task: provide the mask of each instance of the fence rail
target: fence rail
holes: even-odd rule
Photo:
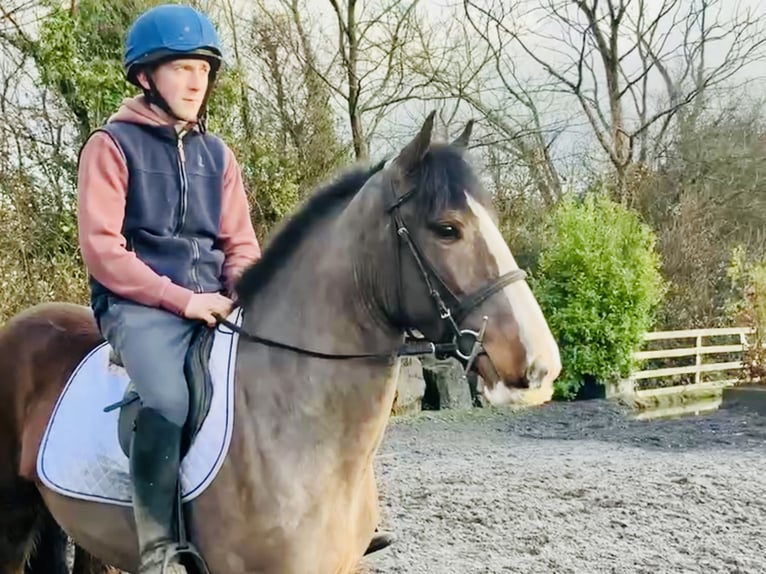
[[[733,384],[739,380],[734,372],[741,370],[743,355],[748,345],[747,336],[752,333],[752,329],[745,327],[730,327],[724,328],[695,329],[651,332],[644,335],[644,343],[689,339],[690,344],[680,347],[634,351],[634,358],[641,361],[663,359],[667,359],[671,362],[688,357],[693,359],[693,364],[676,366],[644,367],[630,375],[631,382],[657,380],[680,375],[694,375],[693,386],[725,386]],[[722,344],[718,342],[714,344],[705,344],[710,338],[736,337],[737,343]],[[726,378],[716,377],[713,381],[705,380],[705,375],[713,373],[722,375]],[[704,358],[711,355],[718,355],[717,362],[705,362]],[[689,387],[692,383],[677,386]],[[659,383],[658,387],[668,387]]]

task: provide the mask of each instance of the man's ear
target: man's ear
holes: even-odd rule
[[[145,70],[141,70],[136,74],[136,78],[141,86],[145,90],[151,90],[151,88],[148,80],[147,75]]]

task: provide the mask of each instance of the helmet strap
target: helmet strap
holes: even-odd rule
[[[146,100],[151,104],[155,104],[159,107],[174,119],[180,122],[187,121],[177,115],[165,99],[160,93],[153,78],[153,69],[145,69],[145,75],[150,89],[143,89]],[[197,115],[197,124],[203,134],[206,130],[207,116],[207,105],[213,89],[216,75],[211,69],[207,89]],[[191,124],[196,122],[187,122]]]
[[[175,113],[165,99],[160,93],[153,78],[153,70],[147,69],[145,73],[145,76],[149,85],[149,89],[148,90],[144,88],[144,94],[148,102],[159,107],[174,119],[180,122],[185,121]]]
[[[208,110],[207,108],[208,102],[214,88],[215,77],[215,73],[211,71],[207,89],[198,113],[198,125],[201,132],[204,133],[207,131],[207,120]]]

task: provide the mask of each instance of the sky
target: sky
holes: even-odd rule
[[[557,151],[563,158],[583,147],[583,143],[591,134],[577,103],[572,98],[550,90],[547,96],[538,100],[543,102],[541,109],[546,125],[558,125],[565,120],[569,128],[557,142]],[[517,7],[509,24],[525,33],[535,54],[544,56],[548,62],[560,65],[562,61],[560,40],[562,36],[561,28],[549,20],[541,19],[540,2],[524,2],[524,7]],[[390,112],[372,145],[380,151],[379,155],[390,153],[412,135],[430,108],[441,106],[437,103],[412,102]],[[323,29],[330,40],[319,44],[331,55],[335,45],[335,16],[329,0],[302,0],[309,17],[305,20],[317,31]],[[549,79],[540,65],[517,48],[508,52],[506,63],[512,64],[527,87],[549,83]],[[420,0],[419,9],[426,19],[437,25],[437,39],[441,36],[437,23],[441,22],[454,10],[464,18],[461,0]],[[766,0],[723,0],[718,5],[720,17],[724,20],[735,13],[750,10],[766,24]],[[751,93],[765,92],[766,63],[760,63],[742,70],[729,81],[733,85],[740,85],[744,81],[754,81]],[[511,105],[503,99],[504,90],[496,97],[487,89],[482,96],[493,105],[510,116],[527,113],[523,107]],[[254,0],[233,0],[240,20],[252,19]],[[663,94],[664,86],[658,73],[650,76],[650,93],[655,96]],[[348,126],[343,117],[345,103],[339,99],[335,103],[339,118],[338,128],[348,137]],[[649,13],[657,11],[663,4],[662,0],[642,0]],[[367,1],[359,0],[362,20],[364,13],[384,0]],[[707,56],[708,63],[721,60],[723,52],[710,52]],[[466,109],[457,119],[464,120],[473,114]],[[678,24],[673,30],[678,38],[684,28]],[[223,0],[209,0],[212,6],[223,6]],[[278,5],[280,0],[261,0],[267,5]],[[451,129],[456,132],[463,128],[459,120]],[[519,0],[503,0],[506,7]],[[638,6],[640,0],[632,0],[632,6]],[[690,0],[680,0],[680,4],[687,4]],[[591,138],[589,144],[592,148],[595,143]],[[22,0],[11,0],[16,4]]]
[[[542,111],[546,125],[559,125],[566,121],[567,129],[557,141],[556,149],[562,161],[581,152],[585,141],[590,149],[599,149],[578,103],[571,97],[550,90],[540,101],[544,103]],[[535,54],[545,58],[548,62],[559,65],[569,57],[561,55],[563,32],[560,25],[541,17],[542,11],[540,6],[548,2],[525,2],[513,10],[509,23],[524,34]],[[377,145],[387,153],[391,148],[404,143],[425,115],[429,106],[417,101],[392,111],[386,127],[392,137],[380,137]],[[518,49],[509,48],[507,62],[514,66],[519,76],[531,86],[549,83],[549,78],[540,65]],[[766,24],[766,0],[723,0],[716,5],[717,17],[724,21],[749,11]],[[731,86],[736,86],[733,93],[739,96],[743,82],[751,82],[748,93],[765,93],[766,62],[761,62],[742,69],[727,82]],[[419,6],[426,18],[438,23],[454,10],[465,19],[461,0],[421,0]],[[330,39],[335,34],[334,15],[329,0],[304,0],[311,23],[331,30]],[[680,43],[684,30],[684,20],[679,20],[669,29],[661,30],[670,34],[664,48],[668,51]],[[654,98],[664,97],[667,91],[659,73],[651,73],[648,80],[650,96]],[[725,46],[719,44],[708,50],[705,58],[708,65],[721,64],[725,53]],[[511,107],[507,101],[497,98],[494,106],[509,114],[523,114],[527,111],[519,106]],[[656,14],[664,4],[663,0],[642,0],[648,15]],[[626,115],[635,116],[630,105],[625,106]],[[247,13],[248,2],[241,1],[243,15]],[[514,0],[502,0],[505,6],[516,5]],[[679,0],[679,7],[688,6],[690,0]],[[675,66],[679,64],[680,51],[675,51]],[[632,0],[631,9],[639,7],[639,0]],[[463,126],[457,122],[453,129],[458,132]],[[371,2],[362,2],[362,6],[369,8]],[[634,57],[634,70],[640,69]],[[623,38],[624,43],[632,42],[632,38]],[[488,89],[484,97],[492,100]],[[626,67],[631,68],[630,57],[626,62]],[[341,113],[343,105],[339,101],[338,106]],[[268,0],[276,4],[280,0]],[[488,6],[495,3],[487,0]],[[467,111],[464,120],[471,113]]]

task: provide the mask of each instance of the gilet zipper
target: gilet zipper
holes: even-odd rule
[[[181,234],[185,225],[188,202],[188,180],[186,170],[186,160],[183,142],[184,130],[178,134],[177,143],[179,172],[180,174],[180,198],[179,219],[175,235],[177,236]],[[197,292],[202,291],[198,274],[197,267],[200,257],[200,250],[196,239],[190,237],[189,241],[192,249],[191,276]]]

